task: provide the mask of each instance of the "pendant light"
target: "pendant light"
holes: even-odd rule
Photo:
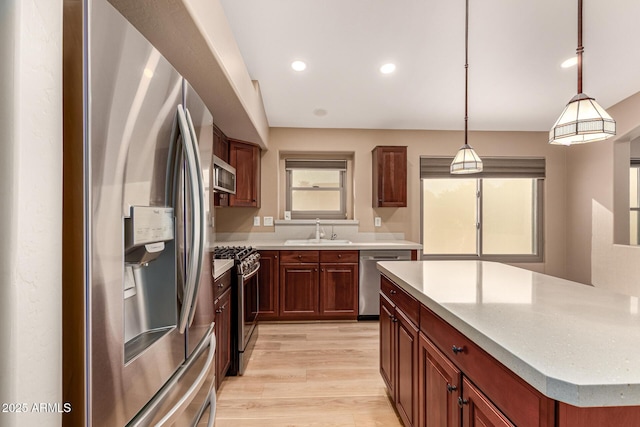
[[[549,144],[568,145],[593,142],[607,139],[616,134],[616,123],[606,111],[592,98],[582,92],[582,56],[584,49],[582,42],[582,0],[578,0],[578,44],[577,48],[578,92],[569,102],[551,130],[549,136]]]
[[[465,17],[465,106],[464,129],[464,144],[459,150],[450,166],[450,174],[470,174],[482,172],[483,168],[483,162],[468,143],[468,30],[469,8],[469,0],[466,0]]]

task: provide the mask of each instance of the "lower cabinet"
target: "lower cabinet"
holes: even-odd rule
[[[316,320],[331,319],[356,319],[358,314],[358,251],[328,251],[280,251],[279,270],[279,303],[277,320],[293,319],[312,319]]]
[[[271,251],[260,251],[260,267],[258,281],[259,292],[258,299],[259,307],[259,312],[258,316],[259,320],[278,320],[279,310],[279,251],[273,250]]]
[[[220,385],[227,373],[231,363],[232,354],[231,343],[231,317],[232,313],[231,306],[231,289],[227,288],[214,302],[215,318],[216,352],[216,388]]]
[[[487,426],[504,427],[512,427],[514,426],[498,408],[477,388],[466,378],[463,378],[462,395],[459,399],[462,410],[463,427],[483,427]]]
[[[418,406],[418,354],[419,334],[417,325],[406,315],[393,298],[397,294],[386,295],[383,288],[380,297],[380,372],[389,390],[390,395],[405,426],[417,426]]]
[[[405,427],[490,427],[517,426],[524,427],[550,427],[555,425],[555,402],[541,394],[416,300],[405,291],[382,275],[381,281],[380,316],[380,372],[399,415]]]
[[[418,426],[423,427],[432,426],[449,427],[460,426],[460,411],[458,399],[460,395],[462,377],[461,371],[446,358],[424,334],[420,332],[419,337],[418,375]]]

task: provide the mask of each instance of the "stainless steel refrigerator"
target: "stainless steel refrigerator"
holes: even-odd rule
[[[73,410],[63,416],[63,425],[112,426],[213,424],[215,416],[215,337],[213,333],[213,309],[202,303],[196,316],[199,286],[210,286],[211,277],[201,274],[210,260],[206,255],[211,222],[208,196],[212,153],[212,116],[197,95],[165,58],[105,0],[65,0],[64,33],[64,126],[63,373],[65,402],[70,402]]]

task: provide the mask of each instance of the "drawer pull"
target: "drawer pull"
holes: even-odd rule
[[[449,393],[453,393],[452,392],[457,390],[457,386],[449,384],[447,384],[447,389]]]
[[[464,353],[463,352],[465,351],[465,347],[459,347],[455,345],[453,345],[452,350],[454,354]]]
[[[397,293],[397,291],[392,289],[390,291],[391,296],[392,295],[396,295]]]
[[[394,316],[392,319],[392,322],[398,322],[398,318]]]
[[[461,397],[458,397],[458,404],[461,408],[469,403],[469,401],[467,398],[466,400]]]

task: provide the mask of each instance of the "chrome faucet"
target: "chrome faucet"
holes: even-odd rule
[[[320,219],[318,217],[316,220],[316,227],[315,236],[315,240],[319,241],[325,235],[324,230],[321,231],[320,223]]]

